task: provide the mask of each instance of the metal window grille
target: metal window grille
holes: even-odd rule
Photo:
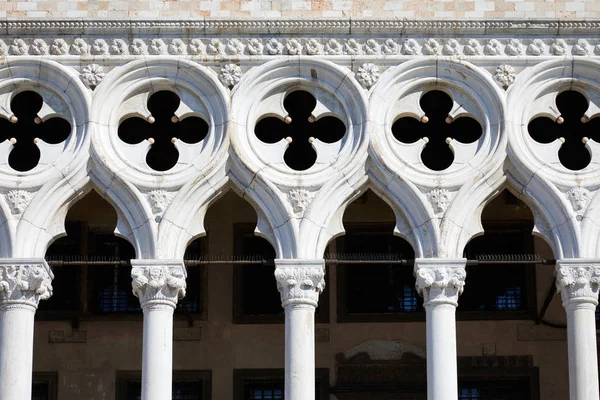
[[[515,286],[506,289],[505,293],[496,297],[496,303],[495,310],[517,310],[521,309],[521,297],[522,299],[521,291],[521,287]]]
[[[479,400],[480,398],[480,393],[479,389],[475,388],[461,388],[459,391],[459,400]]]
[[[283,400],[284,396],[284,384],[283,379],[262,379],[258,380],[245,381],[243,384],[243,400]],[[319,389],[320,385],[319,381],[317,379],[315,391],[315,400],[320,400],[321,394]]]
[[[173,381],[172,394],[172,400],[202,400],[203,387],[202,386],[202,381]],[[129,381],[127,384],[127,400],[142,400],[141,393],[141,382],[137,381]]]
[[[94,280],[96,284],[98,311],[102,313],[116,313],[139,312],[141,309],[139,305],[139,301],[131,293],[131,277],[130,279],[131,268],[125,267],[118,265],[112,266],[100,266],[95,268]]]

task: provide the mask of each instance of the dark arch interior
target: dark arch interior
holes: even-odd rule
[[[283,310],[274,274],[274,261],[276,254],[272,245],[265,239],[255,235],[254,231],[257,223],[257,215],[253,207],[234,192],[229,191],[210,206],[205,219],[205,225],[209,244],[208,257],[213,260],[232,260],[234,264],[210,264],[208,268],[233,268],[233,320],[237,323],[273,322],[281,322],[283,317]],[[219,238],[234,237],[230,248],[217,245]],[[220,243],[227,243],[226,239]]]
[[[483,235],[471,240],[465,248],[464,256],[470,260],[485,259],[506,260],[502,263],[472,266],[467,266],[467,276],[464,292],[459,299],[458,311],[475,312],[508,312],[521,311],[524,317],[531,313],[535,313],[536,306],[535,291],[535,265],[510,260],[521,260],[536,253],[536,249],[540,244],[531,234],[533,227],[533,216],[530,209],[506,189],[502,192],[487,205],[482,214]]]
[[[92,190],[69,210],[65,222],[67,236],[58,239],[47,250],[46,257],[55,275],[53,282],[54,294],[49,300],[40,303],[41,317],[46,313],[62,313],[65,318],[71,318],[76,321],[90,314],[102,314],[118,312],[131,312],[139,310],[139,301],[131,292],[131,268],[129,261],[135,257],[135,250],[127,240],[118,237],[113,234],[117,221],[117,214],[109,203]]]
[[[341,262],[337,267],[338,287],[344,289],[338,291],[338,318],[359,319],[365,315],[375,313],[391,315],[405,313],[413,313],[422,310],[422,300],[416,293],[412,266],[391,262],[401,259],[414,260],[414,251],[407,241],[393,234],[396,221],[394,213],[388,205],[372,191],[369,190],[348,206],[343,221],[346,234],[335,241],[335,249],[331,257],[339,259],[363,260],[364,262],[354,264]]]

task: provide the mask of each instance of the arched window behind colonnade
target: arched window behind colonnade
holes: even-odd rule
[[[542,257],[552,258],[552,253],[548,246],[542,239],[535,238],[531,235],[534,223],[531,210],[511,193],[505,190],[487,205],[482,214],[483,235],[472,239],[465,248],[464,256],[469,260],[464,292],[459,299],[458,314],[460,319],[523,319],[536,318],[536,266],[553,269],[552,267],[542,266],[540,261]]]
[[[53,282],[54,294],[48,301],[40,303],[38,315],[42,318],[72,318],[76,320],[90,314],[126,313],[140,311],[139,301],[131,292],[131,271],[130,260],[135,257],[135,251],[132,245],[124,239],[115,236],[113,232],[117,223],[117,214],[110,204],[95,192],[93,190],[70,209],[65,220],[66,236],[55,241],[46,251],[46,258],[55,275]]]
[[[110,204],[95,192],[93,190],[70,209],[66,218],[65,225],[67,236],[56,240],[47,250],[46,257],[55,275],[53,282],[54,294],[49,300],[40,304],[40,318],[77,319],[90,315],[101,316],[141,313],[139,299],[132,294],[131,264],[130,260],[135,258],[135,250],[127,240],[115,236],[114,232],[117,222],[117,214]],[[176,313],[191,316],[203,315],[203,304],[201,297],[201,270],[199,264],[193,262],[201,257],[202,243],[200,239],[191,243],[185,256],[191,259],[193,265],[187,266],[187,288],[185,298],[178,302]]]
[[[337,276],[338,322],[386,321],[424,319],[422,299],[416,292],[413,271],[414,250],[407,241],[393,234],[395,223],[395,216],[391,208],[373,192],[369,190],[348,206],[343,221],[346,233],[335,241],[335,253],[328,256],[337,263]],[[402,259],[408,262],[397,262]]]
[[[205,219],[208,247],[206,260],[212,277],[211,282],[226,284],[219,276],[232,272],[233,322],[241,324],[252,323],[284,323],[284,312],[274,275],[276,252],[269,241],[254,234],[258,218],[253,207],[231,190],[210,206]],[[328,316],[327,288],[321,297],[316,313],[317,321],[325,322]],[[228,288],[223,287],[219,292],[219,296],[223,295]],[[212,294],[218,290],[213,288]],[[224,310],[214,312],[226,312]]]

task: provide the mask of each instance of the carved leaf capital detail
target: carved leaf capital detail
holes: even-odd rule
[[[175,307],[178,300],[184,297],[186,289],[185,273],[182,266],[150,266],[146,267],[140,266],[136,266],[132,268],[131,276],[132,278],[132,288],[133,294],[139,298],[142,306],[153,303],[159,303],[168,304]]]
[[[325,272],[322,267],[277,267],[275,271],[275,277],[277,281],[277,287],[280,293],[283,308],[289,304],[305,304],[317,306],[319,296],[323,291],[325,287],[325,279],[324,281]]]
[[[440,267],[438,268],[421,268],[417,270],[416,285],[417,291],[423,296],[425,303],[436,304],[444,303],[448,304],[457,305],[459,295],[463,292],[466,276],[466,272],[464,268],[460,267]]]
[[[24,304],[37,307],[39,301],[48,299],[52,294],[53,289],[51,283],[52,277],[47,268],[44,264],[37,264],[13,265],[4,265],[0,266],[0,298],[2,304]]]
[[[598,298],[598,292],[600,284],[600,267],[590,266],[560,266],[556,272],[556,285],[564,304],[572,300],[597,302]]]

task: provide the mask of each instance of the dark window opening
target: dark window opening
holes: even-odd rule
[[[172,385],[172,400],[209,400],[211,396],[211,371],[174,371]],[[141,400],[141,372],[117,371],[116,392],[116,400]]]
[[[526,318],[535,314],[535,266],[517,263],[499,264],[468,266],[464,292],[458,300],[458,312],[464,312],[460,317],[467,318],[470,312],[495,312],[498,317],[505,313],[507,318]],[[482,219],[485,234],[474,239],[466,246],[464,256],[469,259],[477,259],[485,255],[495,255],[509,259],[511,255],[523,255],[532,254],[534,249],[532,232],[533,226],[533,218],[527,206],[510,193],[506,191],[491,202],[489,211],[485,210]]]
[[[234,370],[234,400],[283,400],[285,391],[284,384],[284,372],[280,369],[246,370],[241,369],[239,370]],[[315,400],[324,400],[329,398],[329,382],[327,369],[316,369],[315,374]]]
[[[438,171],[444,170],[451,166],[454,160],[454,154],[449,145],[448,139],[467,144],[477,141],[482,136],[482,127],[474,118],[464,116],[454,119],[448,115],[453,108],[453,99],[447,94],[437,89],[424,93],[420,100],[420,106],[425,114],[420,121],[411,116],[398,118],[392,126],[392,133],[398,141],[409,144],[425,138],[426,144],[421,155],[421,159],[424,165],[433,170]]]
[[[57,388],[58,378],[57,373],[53,372],[34,372],[32,379],[32,395],[31,400],[57,400]]]
[[[119,138],[127,144],[138,144],[147,139],[150,146],[146,159],[148,166],[157,171],[166,171],[172,168],[178,163],[179,153],[175,143],[180,140],[188,144],[200,143],[208,134],[209,128],[207,122],[198,117],[190,116],[180,120],[175,114],[180,104],[179,96],[172,91],[160,91],[151,95],[148,100],[148,109],[151,114],[147,119],[136,117],[128,118],[120,124],[118,131]]]
[[[528,131],[532,139],[540,143],[550,143],[558,139],[562,142],[558,155],[560,161],[563,166],[571,170],[581,170],[588,166],[591,161],[591,155],[586,146],[587,139],[592,139],[596,142],[600,142],[600,118],[590,119],[585,114],[588,108],[589,103],[585,96],[577,91],[567,90],[557,95],[555,103],[561,115],[554,120],[545,116],[535,117],[528,125]]]
[[[459,384],[459,391],[458,400],[531,400],[531,384],[528,380],[518,379],[516,380],[491,380],[487,381],[481,380],[475,380],[469,381],[465,380],[461,380]]]
[[[48,300],[40,302],[38,316],[42,318],[76,318],[90,314],[110,314],[136,312],[140,311],[139,299],[132,294],[130,260],[136,256],[132,245],[124,239],[117,237],[112,233],[116,224],[116,214],[110,205],[93,191],[72,207],[65,223],[67,236],[56,240],[47,250],[46,257],[55,275],[53,282],[54,294]]]
[[[283,105],[288,114],[282,121],[280,117],[266,117],[256,123],[255,132],[258,139],[266,143],[276,143],[283,139],[288,140],[289,144],[284,155],[284,161],[292,169],[301,171],[309,169],[316,162],[317,154],[312,144],[313,138],[326,143],[333,143],[342,139],[346,131],[346,126],[340,119],[334,116],[326,116],[317,118],[312,114],[317,103],[315,98],[311,93],[301,90],[297,90],[290,93],[285,97]]]
[[[25,91],[15,95],[11,102],[11,110],[13,114],[8,120],[0,118],[0,142],[8,140],[13,144],[8,160],[10,166],[15,170],[21,172],[29,171],[37,166],[41,156],[38,144],[40,140],[49,144],[57,144],[65,141],[71,133],[71,123],[60,117],[53,117],[43,120],[37,115],[43,105],[43,98],[38,93],[31,91]]]
[[[344,300],[340,305],[345,305],[345,309],[341,310],[344,314],[386,314],[413,313],[423,311],[422,299],[416,292],[412,266],[396,264],[338,264],[338,275],[343,276],[344,280],[343,284],[340,288]],[[346,234],[342,237],[344,250],[349,249],[354,253],[373,254],[379,254],[390,259],[414,259],[414,252],[409,243],[402,239],[393,235],[393,225],[381,226],[348,225],[346,229]]]
[[[284,310],[281,304],[281,299],[274,273],[275,269],[274,260],[276,255],[275,251],[268,241],[253,234],[254,224],[240,224],[235,226],[235,233],[234,244],[236,255],[252,261],[258,261],[259,263],[238,264],[234,265],[234,323],[283,323]],[[328,322],[328,292],[326,284],[326,288],[319,298],[319,304],[315,312],[316,322]]]
[[[406,265],[384,261],[413,260],[415,255],[411,245],[405,240],[393,234],[395,215],[389,206],[373,192],[369,190],[347,207],[343,221],[346,233],[335,241],[335,254],[330,255],[342,261],[337,264],[337,278],[338,322],[347,322],[418,320],[423,320],[423,301],[416,291],[412,265]],[[343,259],[363,261],[359,263],[344,263]],[[374,260],[378,262],[368,262]]]
[[[207,280],[205,267],[198,265],[194,265],[186,264],[186,268],[187,276],[186,281],[187,285],[185,298],[179,300],[175,312],[186,315],[191,314],[200,314],[204,312],[204,306],[206,302]],[[184,256],[184,260],[201,260],[206,253],[206,247],[207,241],[203,238],[199,238],[190,243],[187,248]]]

